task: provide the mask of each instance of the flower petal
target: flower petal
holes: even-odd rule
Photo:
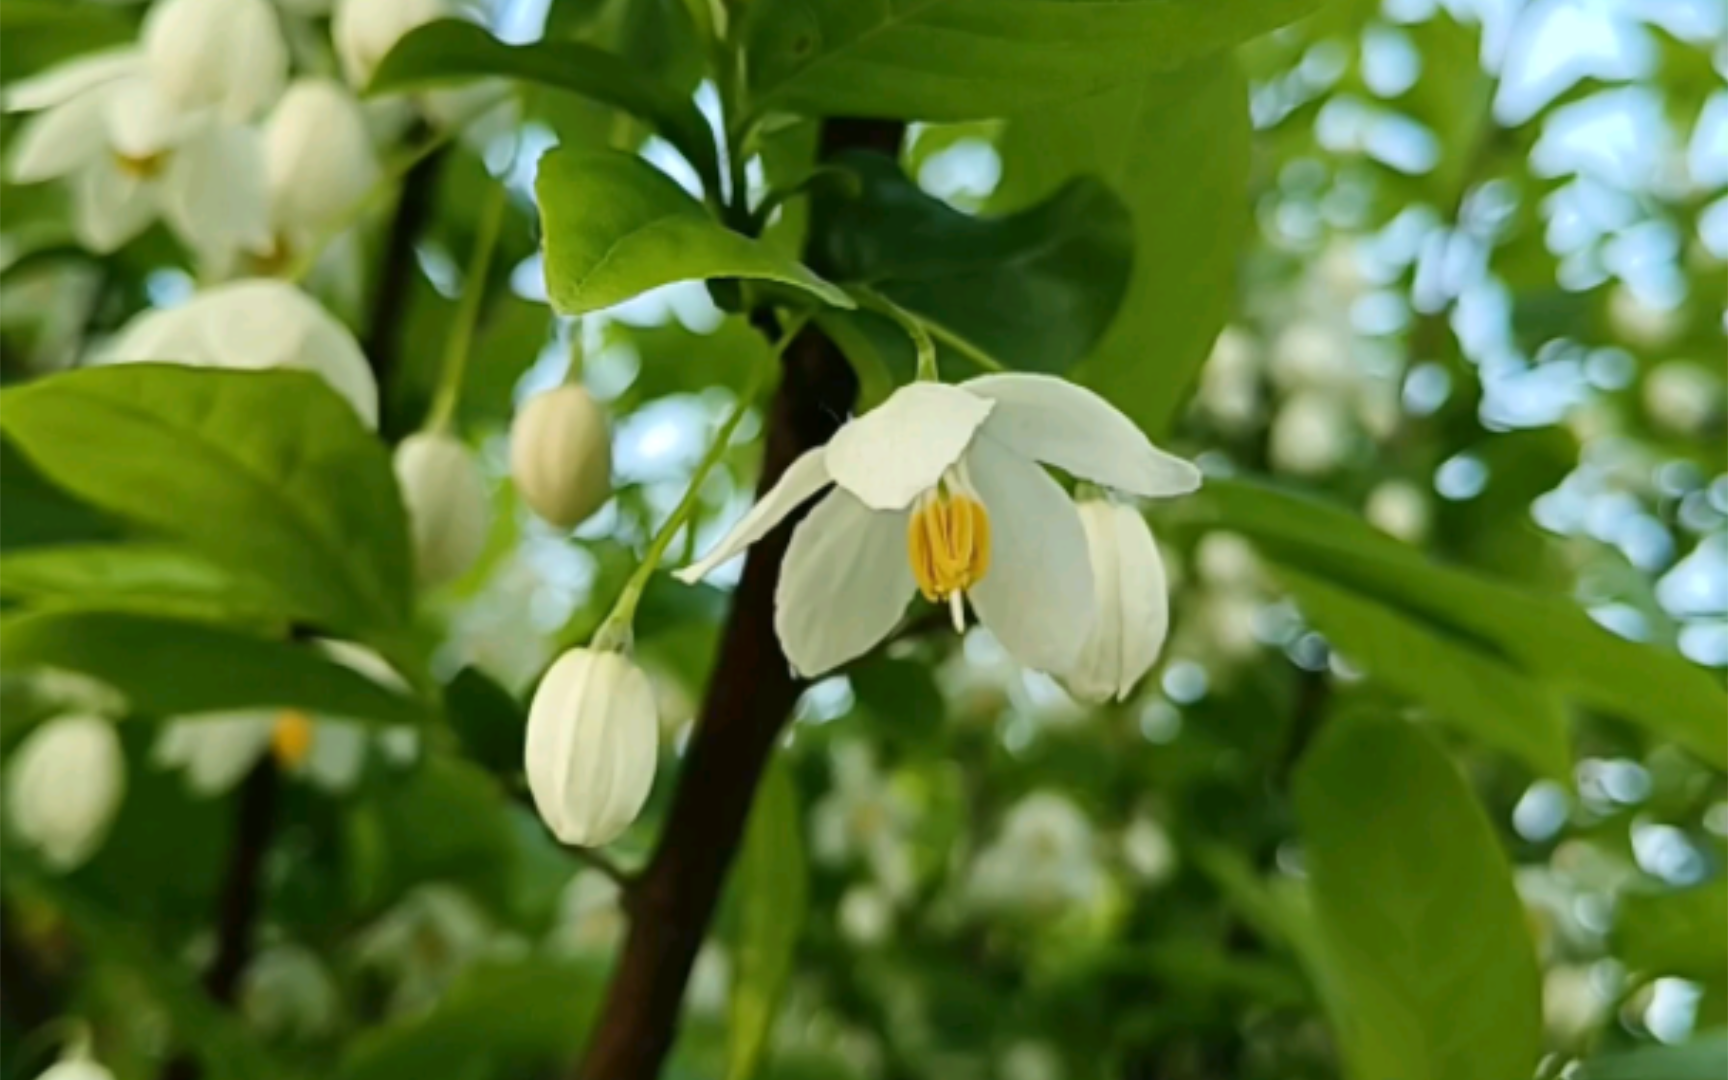
[[[18,133],[16,149],[10,160],[9,176],[15,182],[23,184],[38,182],[67,175],[99,158],[107,151],[107,141],[101,95],[85,95],[49,109],[29,119]]]
[[[982,376],[962,384],[963,389],[997,403],[984,431],[1021,455],[1056,467],[1081,478],[1144,497],[1164,497],[1185,494],[1198,488],[1202,475],[1193,464],[1156,448],[1132,421],[1099,395],[1064,379],[1045,375],[1012,373]]]
[[[906,548],[907,514],[902,511],[872,511],[846,490],[837,488],[821,501],[795,531],[783,565],[776,593],[775,626],[783,648],[794,669],[807,678],[820,675],[868,651],[887,636],[902,616],[915,588]]]
[[[1086,530],[1099,610],[1097,623],[1073,670],[1062,674],[1064,683],[1075,697],[1094,702],[1125,698],[1156,660],[1167,635],[1169,619],[1167,581],[1158,548],[1143,518],[1133,507],[1089,500],[1078,507]]]
[[[940,476],[959,459],[992,410],[992,403],[953,386],[930,382],[915,382],[899,389],[877,408],[843,426],[827,446],[827,463],[834,480],[873,510],[904,510],[918,495],[934,487]]]
[[[103,160],[76,174],[73,181],[74,225],[82,244],[101,254],[114,251],[144,230],[157,216],[157,203],[153,186],[139,182],[125,175],[109,161]]]
[[[714,569],[766,535],[787,516],[831,481],[824,459],[824,449],[820,447],[807,452],[793,462],[772,489],[760,498],[721,541],[704,558],[674,573],[679,580],[691,585],[711,573]]]
[[[184,143],[174,155],[163,184],[164,213],[181,237],[205,259],[222,267],[240,250],[262,251],[270,247],[271,235],[262,141],[255,129],[226,124],[211,124]]]
[[[134,47],[129,46],[85,55],[53,67],[41,73],[12,83],[4,92],[3,107],[6,112],[28,112],[60,105],[112,80],[141,72],[143,68],[143,55]]]
[[[1020,664],[1050,672],[1070,671],[1098,616],[1085,532],[1071,499],[1041,467],[982,432],[966,455],[965,468],[991,519],[992,554],[989,572],[967,594],[981,622]]]

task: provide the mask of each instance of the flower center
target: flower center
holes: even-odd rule
[[[965,591],[982,580],[988,571],[990,558],[990,522],[984,506],[963,484],[956,484],[952,490],[936,490],[922,497],[911,515],[908,531],[909,561],[921,594],[932,603],[947,601],[953,610],[957,630],[964,628],[961,600]]]
[[[281,765],[290,769],[299,767],[310,753],[313,737],[313,727],[311,719],[304,713],[296,710],[284,710],[278,716],[272,732],[271,746],[274,755]]]
[[[115,151],[113,156],[116,165],[123,174],[135,180],[145,180],[153,178],[159,174],[166,164],[168,153],[163,151],[142,155],[130,155]]]

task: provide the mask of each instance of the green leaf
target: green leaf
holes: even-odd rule
[[[747,6],[744,33],[751,96],[760,110],[937,121],[991,118],[1086,95],[1167,70],[1274,29],[1317,7],[1317,0],[1121,0],[1112,4],[1073,0],[887,0],[863,5],[855,0],[761,0]]]
[[[1510,666],[1472,640],[1449,638],[1444,632],[1366,597],[1280,565],[1276,567],[1279,579],[1291,590],[1303,612],[1345,657],[1388,686],[1430,705],[1469,733],[1522,759],[1538,772],[1564,780],[1571,774],[1571,759],[1566,718],[1559,698],[1551,689]]]
[[[580,1046],[598,1003],[599,974],[576,965],[538,957],[511,961],[485,960],[462,972],[430,1012],[400,1019],[361,1034],[353,1043],[336,1071],[337,1080],[395,1080],[402,1077],[450,1077],[498,1075],[487,1068],[500,1055],[556,1060],[570,1058]]]
[[[1210,522],[1249,535],[1282,564],[1330,581],[1426,621],[1456,637],[1478,640],[1527,673],[1554,680],[1567,695],[1646,726],[1654,733],[1677,742],[1717,768],[1728,768],[1727,694],[1712,675],[1673,652],[1619,638],[1596,624],[1586,613],[1567,601],[1527,593],[1504,583],[1430,561],[1413,548],[1378,532],[1352,512],[1302,496],[1247,481],[1211,478],[1197,502]]]
[[[11,670],[41,665],[82,673],[104,681],[125,696],[135,710],[160,718],[247,708],[294,708],[345,718],[403,724],[423,724],[428,716],[424,704],[385,688],[309,646],[251,636],[234,629],[141,614],[69,610],[20,614],[0,622],[0,646]]]
[[[1074,375],[1114,402],[1156,439],[1165,436],[1177,419],[1216,336],[1232,308],[1238,254],[1248,223],[1249,123],[1246,82],[1233,57],[1210,57],[1182,71],[1141,80],[1087,99],[1011,118],[1001,142],[1004,176],[998,198],[1004,206],[1023,206],[1079,174],[1100,177],[1123,198],[1132,217],[1133,271],[1117,317],[1095,351]]]
[[[1674,975],[1709,983],[1722,983],[1728,970],[1728,879],[1719,879],[1703,885],[1665,893],[1628,893],[1621,897],[1614,935],[1615,954],[1635,971],[1656,975]]]
[[[1039,204],[1018,213],[989,219],[969,216],[920,191],[890,158],[854,151],[831,159],[861,179],[856,190],[841,184],[823,185],[813,203],[810,235],[812,264],[836,280],[866,284],[887,298],[955,334],[1006,365],[1023,370],[1065,372],[1094,346],[1115,314],[1128,281],[1132,256],[1128,212],[1107,187],[1090,178],[1073,180]]]
[[[1682,1046],[1652,1046],[1598,1057],[1584,1063],[1576,1074],[1576,1080],[1723,1080],[1724,1063],[1728,1061],[1728,1034],[1715,1034],[1694,1040]]]
[[[169,537],[268,592],[280,609],[356,637],[392,638],[407,622],[413,598],[405,521],[388,454],[346,403],[313,374],[287,371],[224,371],[165,364],[130,364],[79,370],[6,391],[0,426],[47,478],[89,503]]]
[[[402,38],[380,64],[367,90],[372,95],[473,78],[502,77],[572,92],[624,110],[651,124],[694,165],[711,189],[717,188],[720,174],[714,131],[690,99],[645,76],[656,69],[636,67],[611,52],[573,41],[546,40],[526,45],[507,45],[472,23],[458,20],[440,20],[419,27]]]
[[[1541,1050],[1540,973],[1507,862],[1490,823],[1453,765],[1428,736],[1406,723],[1351,719],[1330,725],[1304,759],[1295,778],[1295,795],[1315,913],[1319,924],[1340,1043],[1355,1080],[1528,1080]]]
[[[74,499],[43,476],[9,439],[0,438],[0,500],[4,501],[6,512],[0,516],[0,551],[12,552],[25,548],[65,543],[116,539],[125,534],[121,525],[92,508]]]
[[[527,714],[515,697],[477,667],[468,666],[458,672],[444,690],[445,711],[466,756],[496,773],[518,773],[522,768]]]
[[[77,544],[35,548],[0,556],[0,594],[42,605],[77,605],[175,615],[212,618],[247,617],[267,621],[281,616],[266,592],[245,579],[236,578],[179,545],[143,543]]]
[[[388,904],[418,884],[435,881],[460,884],[500,915],[509,913],[517,879],[519,851],[507,798],[496,781],[475,765],[454,756],[433,755],[349,815],[351,885],[356,903],[368,907]]]
[[[790,257],[765,244],[725,228],[675,182],[639,157],[615,151],[561,148],[543,156],[536,185],[544,225],[547,289],[553,304],[562,314],[578,315],[617,304],[656,287],[683,280],[722,278],[764,279],[798,287],[839,308],[853,306],[845,294]]]
[[[738,909],[731,997],[727,1079],[748,1080],[759,1067],[779,1004],[792,972],[796,946],[807,914],[808,884],[797,793],[783,763],[774,760],[763,777],[750,818],[737,873]]]

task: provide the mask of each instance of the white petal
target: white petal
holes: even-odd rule
[[[105,253],[115,250],[144,230],[157,216],[157,204],[154,188],[125,175],[110,162],[103,160],[77,174],[73,181],[74,223],[81,241],[92,250]]]
[[[67,175],[99,158],[107,152],[107,137],[103,114],[104,104],[100,95],[84,95],[50,109],[26,121],[17,136],[17,144],[10,160],[9,176],[16,183],[32,183]]]
[[[161,765],[183,769],[189,788],[200,797],[213,797],[230,791],[269,749],[275,722],[275,714],[270,712],[243,711],[234,713],[188,717],[169,724],[158,738],[154,748],[154,757]]]
[[[962,389],[994,401],[997,405],[984,431],[1021,455],[1055,466],[1075,476],[1144,497],[1164,497],[1188,493],[1198,488],[1202,475],[1193,464],[1157,449],[1131,420],[1094,392],[1055,376],[1016,373],[984,376],[964,383]]]
[[[365,760],[367,740],[365,728],[361,724],[345,721],[320,719],[314,723],[310,748],[299,769],[309,781],[329,792],[340,793],[350,790],[359,779]]]
[[[830,482],[823,447],[807,452],[794,461],[771,490],[761,497],[718,544],[705,557],[675,573],[678,580],[694,584],[717,567],[766,535],[788,515]]]
[[[902,616],[915,589],[907,548],[908,515],[903,511],[873,511],[844,489],[837,488],[818,504],[794,532],[776,589],[775,624],[782,647],[795,669],[804,677],[818,676],[866,652],[887,636]]]
[[[173,108],[149,79],[141,76],[126,79],[98,95],[103,107],[108,140],[116,151],[129,157],[145,158],[171,149],[190,129],[187,120]]]
[[[1071,669],[1096,620],[1096,603],[1085,534],[1073,502],[1041,467],[982,432],[966,455],[965,466],[990,518],[992,550],[988,572],[967,594],[980,620],[1021,665],[1059,673]]]
[[[1166,577],[1158,548],[1143,518],[1134,508],[1091,499],[1077,508],[1085,526],[1099,612],[1097,623],[1074,669],[1062,676],[1071,693],[1084,700],[1101,701],[1124,698],[1152,666],[1162,648],[1168,629],[1168,598]]]
[[[13,83],[4,91],[4,110],[8,112],[28,112],[60,105],[110,81],[140,72],[143,68],[143,58],[136,48],[128,47],[89,54],[53,67],[37,75]]]
[[[992,412],[992,403],[955,387],[931,382],[915,382],[899,389],[877,408],[845,425],[828,444],[826,459],[834,481],[858,497],[867,507],[877,510],[904,510],[918,495],[934,487],[939,478],[963,455],[974,434]]]
[[[241,250],[263,251],[272,243],[262,143],[256,130],[227,124],[211,124],[186,142],[174,155],[163,185],[164,213],[184,240],[205,258],[221,262]]]

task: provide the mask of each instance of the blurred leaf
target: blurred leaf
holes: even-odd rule
[[[398,1020],[362,1034],[351,1045],[335,1072],[336,1080],[398,1080],[405,1077],[457,1077],[479,1073],[497,1057],[508,1055],[549,1062],[567,1060],[579,1049],[597,1004],[598,973],[573,965],[535,956],[513,961],[482,961],[463,973],[430,1012]]]
[[[1295,777],[1295,795],[1315,911],[1341,1015],[1334,1017],[1350,1075],[1360,1080],[1453,1080],[1528,1080],[1541,1050],[1540,979],[1536,959],[1505,856],[1487,818],[1446,755],[1420,730],[1400,722],[1349,719],[1333,723],[1304,758]]]
[[[1338,507],[1255,483],[1212,477],[1197,502],[1211,522],[1251,536],[1283,564],[1323,578],[1418,617],[1455,636],[1479,641],[1530,673],[1555,680],[1568,695],[1645,725],[1654,733],[1676,741],[1716,768],[1728,767],[1728,729],[1720,721],[1728,711],[1728,696],[1714,677],[1677,654],[1614,636],[1569,602],[1528,593],[1506,584],[1427,560],[1420,552],[1375,530],[1362,519]]]
[[[388,689],[309,646],[251,636],[231,628],[139,614],[78,610],[19,613],[0,622],[0,642],[8,668],[15,670],[41,665],[82,673],[107,683],[126,697],[135,710],[160,718],[246,708],[296,708],[327,715],[387,723],[421,725],[428,719],[425,705]]]
[[[898,385],[912,381],[916,370],[916,352],[905,331],[886,316],[863,310],[843,311],[826,310],[818,313],[815,319],[816,325],[841,351],[860,382],[856,408],[862,413],[887,399]]]
[[[1023,206],[1076,175],[1096,176],[1110,185],[1126,203],[1132,217],[1133,272],[1118,315],[1096,350],[1076,371],[1076,377],[1113,401],[1154,437],[1163,437],[1177,418],[1213,342],[1231,309],[1239,251],[1247,226],[1250,128],[1245,78],[1227,54],[1088,98],[1011,118],[1003,137],[1002,206]]]
[[[457,80],[485,77],[503,77],[574,92],[624,110],[650,123],[695,166],[706,182],[717,186],[719,167],[714,132],[691,101],[647,76],[658,69],[633,65],[612,53],[573,41],[545,41],[524,45],[507,45],[474,24],[457,20],[440,20],[419,27],[402,38],[380,64],[367,92],[374,95]]]
[[[1728,1065],[1728,1034],[1717,1034],[1695,1039],[1681,1046],[1653,1046],[1597,1057],[1585,1062],[1575,1075],[1577,1080],[1721,1080]]]
[[[506,797],[493,778],[465,760],[443,755],[429,755],[412,772],[380,791],[375,798],[354,810],[349,820],[355,902],[365,907],[385,906],[418,884],[435,881],[461,884],[487,903],[494,912],[508,915],[516,882],[518,852]]]
[[[84,503],[80,502],[48,480],[9,439],[0,438],[0,496],[7,511],[0,517],[0,551],[10,552],[43,545],[117,539],[124,531],[120,524]]]
[[[730,1080],[747,1080],[755,1074],[768,1044],[768,1036],[793,969],[795,950],[807,915],[808,885],[798,796],[783,762],[771,761],[756,794],[737,871],[737,919],[732,989],[730,999],[730,1036],[726,1077]]]
[[[1703,885],[1665,893],[1626,893],[1621,896],[1614,934],[1614,953],[1632,969],[1646,974],[1679,976],[1707,983],[1720,983],[1728,979],[1728,879],[1719,879]]]
[[[191,617],[253,617],[267,622],[280,617],[267,592],[246,579],[237,579],[181,546],[143,542],[129,544],[76,544],[30,549],[0,557],[0,594],[43,605],[74,604]]]
[[[132,21],[112,5],[67,3],[63,0],[7,0],[0,8],[0,82],[12,82],[59,63],[96,50],[129,42],[137,33]]]
[[[318,621],[325,629],[390,638],[407,622],[413,596],[405,521],[388,454],[340,397],[315,375],[291,371],[224,371],[169,364],[131,364],[78,370],[6,391],[0,425],[46,476],[82,499],[176,540],[268,591],[282,611]]]
[[[1281,566],[1277,575],[1293,594],[1304,612],[1345,657],[1385,684],[1427,704],[1471,734],[1522,759],[1536,772],[1565,781],[1572,772],[1567,720],[1558,696],[1548,687],[1516,670],[1472,640],[1458,639],[1368,598]]]
[[[741,317],[729,315],[711,332],[692,331],[675,320],[656,327],[627,327],[620,323],[608,323],[607,334],[627,343],[640,360],[638,372],[618,409],[672,394],[697,393],[716,385],[742,394],[772,361],[768,342]]]
[[[993,218],[968,216],[919,190],[891,159],[855,151],[829,160],[862,179],[856,192],[834,183],[820,187],[811,207],[811,261],[836,280],[867,284],[889,299],[947,329],[1013,368],[1061,373],[1079,360],[1097,341],[1114,316],[1128,280],[1131,256],[1128,215],[1120,200],[1095,180],[1077,179],[1024,212]]]
[[[662,285],[685,280],[716,278],[754,278],[782,282],[805,290],[833,305],[851,307],[846,295],[794,260],[764,244],[723,227],[677,183],[637,156],[614,151],[585,151],[561,148],[542,157],[536,186],[544,222],[547,289],[554,306],[565,315],[577,315],[611,306]]]
[[[859,663],[846,672],[858,702],[876,722],[878,730],[892,740],[915,744],[928,744],[938,738],[945,715],[944,700],[930,665],[907,659],[894,659],[878,655]]]
[[[445,711],[466,756],[491,771],[501,774],[513,774],[522,771],[526,713],[515,697],[477,667],[463,667],[445,688]]]
[[[1076,98],[1169,69],[1271,30],[1314,9],[1317,0],[1126,0],[1108,4],[1028,0],[900,0],[861,8],[854,0],[762,0],[747,6],[742,36],[749,61],[748,85],[759,110],[935,121],[999,117],[1047,103]]]

